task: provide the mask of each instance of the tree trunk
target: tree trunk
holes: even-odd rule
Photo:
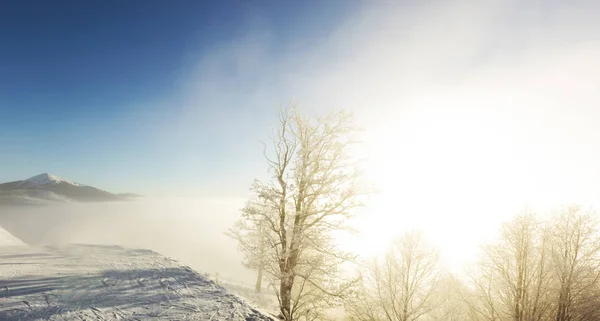
[[[282,316],[283,320],[290,321],[292,320],[291,301],[291,295],[294,279],[293,274],[289,273],[281,279],[280,288],[280,296],[281,300],[280,309]]]
[[[259,229],[259,253],[260,257],[258,263],[258,272],[257,279],[255,287],[255,291],[259,293],[261,292],[262,284],[262,280],[263,270],[265,263],[265,257],[266,253],[265,248],[265,237],[266,231],[265,233],[264,227],[260,226]]]
[[[255,287],[255,291],[258,293],[262,292],[261,291],[262,285],[262,279],[263,269],[262,265],[258,267],[258,274],[256,283]]]
[[[564,290],[561,290],[561,292],[559,296],[559,300],[557,312],[556,321],[566,321],[568,320],[567,315],[567,299],[566,294]]]

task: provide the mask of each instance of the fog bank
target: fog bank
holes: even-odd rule
[[[201,272],[216,273],[240,281],[251,282],[254,276],[253,272],[246,269],[241,265],[241,254],[237,251],[235,242],[224,234],[240,215],[245,199],[235,198],[216,198],[204,199],[182,198],[145,198],[137,201],[101,203],[57,203],[45,206],[10,206],[0,207],[0,225],[24,242],[33,245],[58,245],[68,243],[80,243],[110,245],[121,245],[126,247],[150,249],[178,260]]]

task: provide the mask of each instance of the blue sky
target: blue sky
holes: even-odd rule
[[[295,94],[286,90],[254,104],[248,97],[255,94],[257,83],[271,81],[259,70],[248,70],[237,61],[246,55],[246,50],[260,50],[260,59],[275,64],[290,51],[317,45],[360,7],[354,1],[305,1],[299,2],[241,1],[4,1],[0,6],[0,29],[3,36],[0,45],[0,181],[22,179],[45,171],[113,191],[129,191],[153,194],[243,194],[256,174],[264,170],[260,158],[261,141],[270,131],[270,114],[278,105],[287,103]]]
[[[434,1],[177,1],[2,1],[0,9],[0,181],[10,181],[46,172],[115,192],[135,192],[154,195],[245,196],[253,178],[266,176],[261,142],[269,138],[276,108],[294,99],[310,112],[344,108],[355,112],[359,125],[365,128],[362,151],[368,159],[367,176],[389,195],[390,208],[405,207],[407,211],[439,213],[439,208],[422,208],[432,197],[459,214],[475,197],[485,204],[503,202],[491,195],[502,195],[515,204],[538,199],[571,199],[582,195],[591,199],[600,194],[600,129],[599,90],[600,58],[600,3],[591,0],[555,1],[496,0],[477,3],[466,0]],[[399,194],[405,195],[403,204],[396,203]]]

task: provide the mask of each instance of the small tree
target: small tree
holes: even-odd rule
[[[482,264],[477,271],[470,271],[470,276],[472,284],[472,288],[463,288],[459,293],[468,308],[468,312],[469,320],[496,321],[503,320],[501,318],[497,301],[497,289],[495,286],[495,277],[493,271],[488,267]]]
[[[263,273],[267,262],[267,254],[268,232],[263,222],[250,220],[238,220],[226,235],[228,235],[238,241],[238,248],[244,254],[243,265],[248,268],[257,270],[257,279],[255,285],[255,292],[261,292],[262,288]]]
[[[309,320],[321,319],[323,308],[333,304],[346,294],[349,284],[343,282],[337,266],[354,257],[337,249],[331,232],[346,228],[345,222],[353,216],[355,208],[361,205],[357,198],[362,192],[358,187],[356,165],[349,155],[355,129],[350,115],[343,113],[330,114],[324,117],[305,117],[297,106],[288,111],[280,111],[279,127],[273,139],[272,151],[265,148],[265,156],[271,176],[267,181],[256,180],[251,189],[257,197],[247,203],[238,226],[247,233],[238,233],[241,246],[253,260],[256,253],[260,253],[261,263],[278,298],[281,318],[285,320],[294,320],[303,317]],[[264,242],[265,247],[257,246],[256,241]],[[253,239],[254,234],[262,236]]]
[[[436,299],[436,292],[440,277],[438,266],[438,253],[425,244],[420,234],[413,232],[405,235],[393,243],[382,262],[373,261],[362,273],[362,283],[359,287],[356,297],[347,306],[348,313],[356,320],[365,320],[412,321],[418,320],[425,316],[439,306],[440,302]]]
[[[466,290],[465,284],[457,277],[449,273],[444,273],[440,279],[436,292],[436,306],[438,302],[440,307],[429,313],[429,320],[444,321],[460,321],[477,320],[480,318],[473,318],[468,306],[464,299],[464,294]]]

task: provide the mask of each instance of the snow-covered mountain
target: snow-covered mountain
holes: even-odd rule
[[[42,188],[45,186],[49,186],[64,183],[75,186],[82,186],[81,184],[69,181],[63,178],[47,173],[42,173],[44,174],[37,175],[22,181],[17,185],[21,188]]]
[[[45,173],[23,180],[0,184],[0,204],[37,204],[41,201],[78,201],[82,202],[107,201],[115,201],[129,198],[98,189],[94,187],[74,182],[58,176]]]

